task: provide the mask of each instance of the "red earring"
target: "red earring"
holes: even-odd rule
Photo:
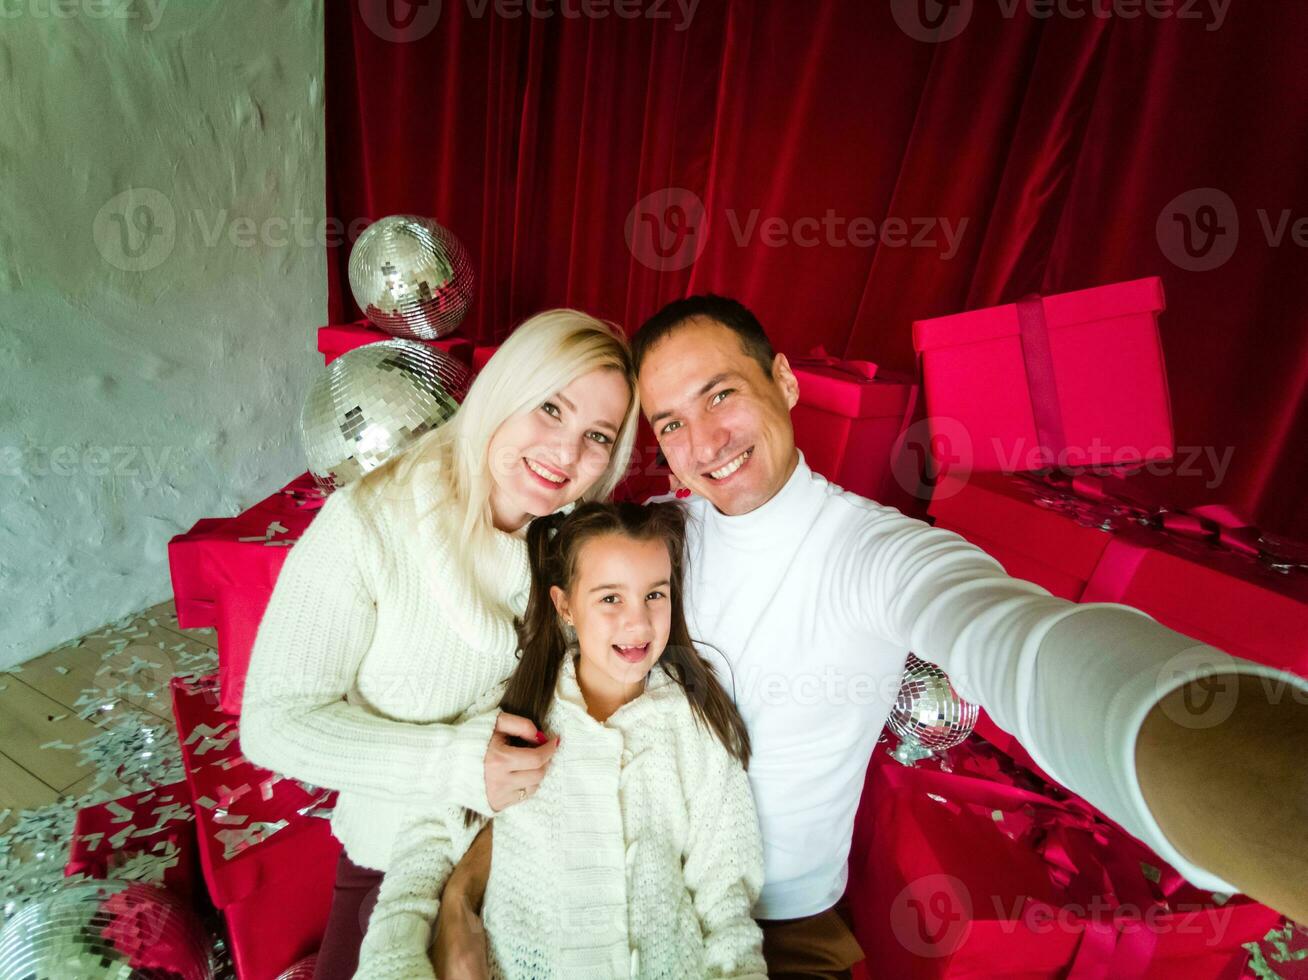
[[[693,493],[690,489],[683,487],[675,490],[675,496],[679,499],[684,499],[689,497]]]

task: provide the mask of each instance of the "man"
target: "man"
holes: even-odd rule
[[[996,561],[958,536],[842,490],[810,471],[795,445],[789,414],[800,389],[784,355],[775,354],[755,316],[734,300],[704,295],[674,302],[649,319],[633,339],[642,406],[689,506],[687,607],[691,628],[742,711],[754,746],[749,773],[765,840],[765,886],[757,908],[771,977],[847,977],[860,952],[837,905],[844,891],[853,820],[872,748],[882,727],[909,649],[946,669],[961,695],[984,706],[1000,726],[1017,734],[1043,768],[1137,835],[1200,887],[1247,894],[1308,922],[1308,786],[1300,762],[1308,756],[1308,680],[1233,658],[1162,626],[1136,610],[1117,604],[1072,604],[1004,573]],[[488,840],[472,850],[447,885],[437,940],[437,961],[464,951],[490,857]],[[443,976],[461,976],[463,968],[448,960]]]

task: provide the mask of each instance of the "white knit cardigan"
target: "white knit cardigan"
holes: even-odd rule
[[[696,720],[683,689],[659,666],[650,672],[645,692],[600,724],[587,713],[571,655],[565,659],[544,729],[562,740],[538,791],[494,816],[492,861],[483,910],[492,978],[579,980],[625,977],[656,978],[763,977],[762,932],[750,915],[763,879],[761,836],[746,773],[706,725]],[[382,980],[434,977],[428,953],[442,886],[480,826],[466,827],[460,810],[415,807],[402,829],[361,949],[357,979]],[[491,693],[468,713],[494,717],[503,689]]]
[[[511,620],[494,612],[468,581],[453,572],[456,543],[432,510],[442,504],[428,471],[419,471],[410,490],[394,487],[364,505],[355,484],[336,490],[287,556],[253,646],[240,723],[241,751],[256,764],[340,793],[331,826],[352,862],[384,872],[406,803],[455,803],[489,815],[484,778],[484,757],[493,727],[493,716],[458,722],[465,709],[506,677],[515,663],[516,637]],[[497,598],[519,614],[525,607],[530,581],[524,536],[496,533],[491,571],[501,590]]]

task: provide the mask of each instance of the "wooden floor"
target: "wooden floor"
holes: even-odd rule
[[[172,727],[168,680],[197,655],[213,649],[215,637],[213,630],[183,630],[178,626],[172,599],[98,630],[0,674],[0,835],[11,826],[19,812],[83,794],[105,778],[82,760],[76,746],[123,712],[145,712]]]

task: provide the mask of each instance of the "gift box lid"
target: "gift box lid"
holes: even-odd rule
[[[317,349],[327,362],[348,351],[364,345],[398,338],[375,327],[370,321],[364,319],[347,324],[331,324],[320,327],[317,332]],[[471,365],[472,347],[471,341],[459,336],[447,335],[438,339],[418,341],[457,357],[466,365]]]
[[[1162,281],[1157,276],[1139,279],[1042,297],[1046,322],[1050,328],[1114,318],[1134,314],[1160,312],[1166,307]],[[983,342],[1020,334],[1017,303],[1009,303],[945,316],[915,321],[913,325],[914,346],[917,351],[924,352],[936,348]]]
[[[807,359],[797,359],[790,364],[800,385],[800,405],[850,418],[888,417],[902,418],[915,386],[913,379],[907,375],[873,368],[875,375],[869,376],[853,365],[865,365],[870,362],[841,362],[830,364]]]

